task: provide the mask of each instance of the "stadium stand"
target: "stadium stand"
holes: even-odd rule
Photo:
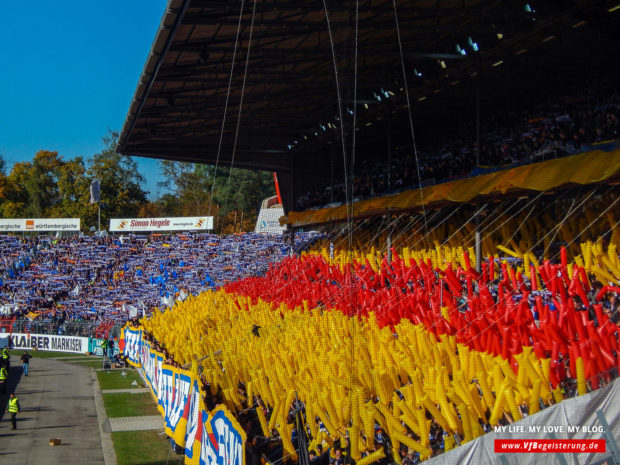
[[[502,202],[491,208],[481,225],[485,238],[481,267],[475,262],[473,217],[462,207],[439,210],[430,215],[427,235],[420,215],[370,219],[355,224],[352,250],[346,229],[334,227],[327,237],[299,257],[290,257],[271,267],[264,275],[235,281],[140,322],[174,367],[199,363],[207,409],[223,403],[244,422],[250,410],[261,437],[280,439],[283,454],[295,461],[298,453],[294,445],[293,402],[296,393],[303,402],[311,449],[324,442],[336,448],[340,447],[358,464],[373,463],[391,455],[396,462],[416,463],[470,441],[497,426],[509,424],[569,398],[599,389],[617,378],[620,359],[618,345],[620,262],[618,255],[617,187],[608,186]],[[386,251],[388,233],[395,247]]]
[[[146,236],[91,237],[81,236],[67,238],[0,236],[0,248],[3,263],[0,272],[0,297],[4,311],[11,319],[21,318],[3,326],[26,332],[91,335],[108,333],[114,323],[119,323],[136,314],[150,314],[154,308],[165,308],[177,299],[181,300],[209,288],[215,288],[229,281],[261,272],[271,263],[278,261],[290,253],[290,247],[280,235],[270,235],[249,233],[228,236],[179,234],[167,236],[156,235]],[[298,246],[318,239],[318,233],[299,236]]]
[[[505,126],[484,128],[481,143],[481,165],[487,169],[473,166],[476,141],[470,136],[475,133],[470,129],[461,131],[469,136],[418,151],[420,173],[422,185],[430,185],[448,180],[470,176],[501,167],[505,169],[523,164],[553,159],[593,150],[592,144],[618,139],[620,135],[620,98],[616,88],[600,88],[583,90],[579,96],[565,97],[564,102],[551,102],[538,112],[529,112],[519,115],[501,116]],[[418,185],[416,165],[411,153],[411,147],[400,147],[393,156],[393,164],[388,166],[385,160],[365,160],[356,169],[353,187],[356,200],[399,192]],[[333,186],[327,186],[325,190],[308,192],[298,197],[296,207],[300,210],[319,207],[332,203],[339,204],[345,201],[345,188],[342,180]],[[450,137],[442,133],[442,141]]]
[[[142,336],[153,351],[132,363],[161,376],[153,367],[161,360],[179,378],[201,379],[202,419],[232,411],[247,434],[246,457],[249,463],[352,464],[414,464],[466,443],[466,448],[497,425],[513,424],[527,416],[551,422],[565,399],[588,402],[590,393],[614,393],[620,360],[618,348],[618,177],[619,173],[617,71],[609,64],[617,55],[616,5],[597,2],[552,3],[394,2],[306,2],[300,14],[299,3],[258,4],[258,17],[240,5],[237,34],[228,11],[206,3],[183,2],[184,8],[171,9],[150,54],[123,129],[117,150],[129,154],[275,170],[281,180],[285,215],[280,221],[291,232],[318,227],[328,236],[311,249],[272,265],[262,275],[236,280],[127,326],[128,346],[135,352]],[[238,153],[207,151],[233,132],[216,117],[205,119],[203,109],[220,108],[222,95],[232,95],[231,107],[244,116]],[[250,30],[253,62],[246,68],[248,87],[233,86],[238,36]],[[516,463],[519,458],[464,456],[456,463]],[[157,389],[169,387],[151,376]],[[166,410],[166,394],[159,403]]]

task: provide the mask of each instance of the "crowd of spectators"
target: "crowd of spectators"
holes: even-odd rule
[[[59,327],[84,322],[116,321],[121,322],[134,315],[147,315],[155,308],[164,308],[179,300],[237,279],[262,273],[270,263],[276,262],[291,253],[291,247],[283,236],[248,233],[235,235],[193,234],[99,237],[91,236],[75,236],[66,238],[13,236],[0,236],[0,309],[4,315],[29,316],[37,325],[43,320]],[[314,233],[302,233],[297,235],[297,246],[303,246],[319,237]]]
[[[460,135],[436,134],[441,143],[418,150],[419,173],[422,186],[479,174],[482,168],[508,167],[576,154],[590,150],[593,144],[620,138],[620,94],[614,89],[598,87],[585,91],[577,97],[572,97],[546,104],[532,111],[499,116],[483,125],[481,132],[480,167],[475,167],[476,149],[476,132],[470,123],[463,128]],[[418,171],[415,158],[410,148],[400,147],[392,156],[390,166],[386,160],[362,160],[355,168],[353,187],[353,199],[358,200],[398,192],[418,185]],[[297,199],[296,209],[302,210],[341,203],[346,199],[344,182],[340,182],[333,186],[308,192]]]
[[[256,395],[249,397],[245,384],[239,381],[237,388],[238,397],[241,401],[241,407],[236,410],[237,419],[247,434],[246,453],[246,464],[278,463],[285,453],[278,429],[271,430],[271,436],[264,438],[256,410],[260,409],[268,422],[275,410]],[[620,325],[620,300],[617,293],[601,293],[602,285],[593,279],[592,288],[586,293],[587,301],[583,303],[577,295],[571,298],[577,312],[585,311],[597,327],[602,325],[592,307],[598,303],[602,304],[604,313],[616,327]],[[395,450],[389,437],[382,429],[380,423],[375,423],[375,434],[372,447],[362,453],[362,458],[383,448],[386,457],[372,463],[378,465],[393,463],[389,458],[398,455],[400,464],[415,465],[421,462],[420,454],[402,443]],[[351,447],[348,434],[328,445],[319,444],[309,451],[311,465],[356,465],[351,455]],[[455,440],[434,418],[431,418],[429,441],[433,457],[442,453],[446,450],[445,442]],[[559,361],[563,371],[559,385],[563,400],[577,395],[577,381],[571,372],[568,356],[560,354]],[[534,321],[539,323],[535,299],[540,296],[544,304],[555,311],[554,303],[557,296],[549,290],[532,291],[530,283],[525,276],[524,289],[534,316]],[[210,411],[221,404],[227,405],[221,386],[212,386],[202,374],[201,379],[204,406]],[[307,418],[304,402],[298,402],[289,407],[287,423],[295,424],[295,415],[300,411],[304,424],[314,420],[317,431],[328,432],[319,417]],[[152,334],[144,331],[145,340],[149,342],[154,350],[162,354],[166,364],[179,368],[189,368],[181,365],[167,349],[164,343],[157,340]],[[616,379],[618,372],[615,366],[611,370],[595,375],[595,382],[587,381],[589,391]],[[488,285],[495,302],[498,298],[498,290],[503,278],[498,276]],[[506,410],[498,424],[507,425],[517,420]],[[524,401],[517,406],[522,417],[527,417],[530,413],[528,403]],[[491,423],[479,420],[480,426],[485,433],[492,431]],[[298,450],[298,430],[293,427],[291,441]],[[551,398],[548,405],[540,401],[540,408],[544,409],[558,402],[557,398]],[[465,298],[459,312],[466,313],[471,311]],[[420,439],[415,433],[408,431],[407,436],[416,441]],[[386,275],[385,279],[395,285],[398,280],[394,277]],[[517,292],[513,298],[517,304],[524,295]],[[139,327],[140,321],[135,317],[130,323],[135,327]],[[325,287],[333,284],[330,278],[323,278]],[[411,286],[401,289],[404,294],[412,292]],[[312,439],[309,427],[305,433]],[[464,283],[462,295],[466,295]],[[403,394],[396,390],[401,399]],[[199,373],[203,369],[199,363]],[[447,294],[448,286],[444,285]],[[402,428],[408,428],[402,423]]]

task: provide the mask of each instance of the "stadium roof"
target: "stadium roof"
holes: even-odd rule
[[[134,95],[116,150],[125,154],[213,164],[221,145],[220,163],[230,165],[235,146],[234,166],[279,171],[286,200],[291,201],[293,180],[286,173],[297,172],[296,185],[330,175],[330,143],[338,141],[338,104],[332,52],[336,55],[343,109],[352,109],[355,1],[327,1],[333,45],[328,30],[323,0],[170,0]],[[617,53],[620,34],[615,22],[617,1],[552,1],[448,0],[359,0],[357,98],[357,126],[370,135],[382,125],[376,123],[389,114],[396,131],[408,132],[403,81],[403,63],[415,112],[430,125],[456,118],[472,118],[476,85],[481,86],[482,107],[523,103],[557,80],[586,75],[594,66],[609,67],[610,52]],[[360,151],[376,152],[386,144],[372,136],[358,146]],[[397,36],[395,3],[402,42],[403,62]],[[223,130],[224,109],[227,113]]]

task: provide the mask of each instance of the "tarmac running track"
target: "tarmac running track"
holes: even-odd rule
[[[116,462],[109,457],[110,451],[106,451],[106,461],[102,447],[102,440],[106,433],[101,433],[97,413],[102,407],[96,408],[94,383],[96,378],[90,368],[78,365],[50,359],[34,358],[30,359],[29,376],[24,377],[18,355],[13,353],[7,393],[15,392],[20,402],[21,410],[17,422],[17,430],[11,430],[10,417],[6,412],[8,395],[0,395],[0,464],[23,465],[102,465]],[[51,438],[60,438],[62,442],[60,446],[50,446],[49,442]]]

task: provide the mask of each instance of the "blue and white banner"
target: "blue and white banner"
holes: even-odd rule
[[[245,433],[233,415],[223,406],[219,406],[210,413],[203,409],[201,388],[197,375],[189,371],[173,367],[164,363],[163,355],[153,350],[150,343],[144,340],[142,329],[126,326],[122,331],[119,345],[122,352],[132,364],[141,371],[158,405],[158,409],[163,416],[166,433],[180,446],[185,448],[185,463],[200,465],[245,465],[244,442],[246,438]]]

